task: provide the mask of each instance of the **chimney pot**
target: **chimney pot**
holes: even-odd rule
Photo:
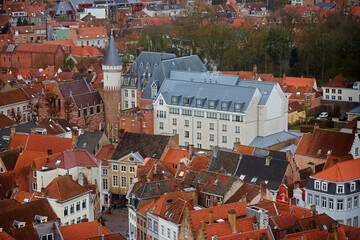
[[[209,225],[212,224],[213,224],[214,220],[214,212],[211,208],[209,211]]]
[[[237,232],[236,227],[236,210],[232,209],[229,209],[228,212],[228,221],[229,221],[232,232],[232,233],[236,233]]]

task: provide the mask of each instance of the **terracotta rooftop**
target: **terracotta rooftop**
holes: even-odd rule
[[[46,152],[30,151],[24,150],[19,156],[14,169],[18,169],[26,166],[31,165],[35,162],[35,159],[42,158],[46,156],[47,156],[47,154]],[[38,171],[43,166],[39,166]]]
[[[25,191],[29,191],[29,185],[28,178],[32,172],[31,170],[31,166],[27,166],[27,167],[20,168],[12,171],[0,174],[0,184],[1,182],[0,189],[0,199],[9,198],[11,194],[8,194],[8,191],[13,189],[14,185],[15,185],[19,186],[19,190]]]
[[[20,155],[20,149],[18,148],[14,148],[16,149],[12,149],[0,152],[0,158],[4,164],[7,171],[15,170],[14,169],[14,168],[18,159],[19,153]]]
[[[222,236],[227,236],[235,234],[232,231],[229,221],[225,221],[223,222],[218,222],[220,223],[215,222],[212,224],[206,224],[204,225],[206,234],[208,236],[212,236],[217,235],[219,239]],[[251,217],[249,218],[240,218],[236,219],[236,229],[237,233],[235,233],[236,235],[239,231],[243,232],[247,232],[255,230],[253,224],[257,222],[255,217]]]
[[[240,79],[250,80],[254,80],[254,73],[251,71],[223,71],[222,73],[225,75],[232,75],[239,76]]]
[[[246,198],[246,202],[251,202],[254,198],[260,194],[260,186],[247,183],[244,183],[227,201],[226,203],[238,202],[242,200],[244,198]]]
[[[210,157],[204,156],[194,156],[191,160],[189,164],[192,168],[192,171],[199,172],[202,170],[203,170],[207,169],[210,162]]]
[[[20,43],[16,49],[15,51],[22,52],[32,52],[49,53],[56,53],[61,46],[57,45],[47,44],[27,43]]]
[[[265,229],[257,230],[240,233],[236,234],[232,234],[227,236],[219,237],[218,240],[250,240],[248,239],[256,240],[260,240],[264,238],[259,237],[263,234],[267,235],[267,239],[272,239],[272,235],[267,228]]]
[[[22,204],[8,207],[1,209],[0,214],[0,225],[6,233],[10,233],[10,228],[12,228],[14,220],[24,222],[28,225],[33,226],[33,222],[35,218],[35,215],[46,216],[48,221],[56,220],[57,216],[48,202],[47,199],[40,199],[40,200]]]
[[[86,189],[76,182],[68,175],[63,175],[65,176],[60,176],[54,179],[45,189],[47,196],[54,199],[57,199],[57,202],[62,202],[74,197],[81,195],[89,191],[86,190]]]
[[[0,231],[0,239],[3,240],[15,240],[15,238],[14,238],[4,231]]]
[[[289,215],[284,215],[271,217],[271,220],[277,228],[277,229],[281,231],[284,230],[288,229],[294,225],[297,219],[295,215],[291,214],[287,214]]]
[[[288,111],[289,113],[294,112],[300,112],[304,111],[304,107],[297,101],[291,101],[290,103],[289,101],[288,107]]]
[[[333,78],[328,81],[324,86],[325,87],[345,88],[352,87],[353,83],[354,83],[354,79],[347,78],[344,76],[340,74]]]
[[[169,149],[166,153],[163,159],[163,161],[169,162],[173,163],[178,164],[182,158],[190,159],[189,158],[189,152],[188,150],[180,149]]]
[[[61,226],[60,230],[64,239],[65,240],[71,240],[75,239],[80,240],[86,240],[93,237],[97,237],[103,235],[101,234],[107,235],[112,233],[106,228],[96,221],[92,221],[90,222],[81,222],[77,224],[73,224],[64,226]]]
[[[45,166],[48,167],[56,168],[69,169],[77,166],[88,167],[95,167],[99,165],[99,162],[94,158],[85,150],[79,149],[75,149],[77,150],[65,151],[50,160],[50,162],[46,163]]]
[[[4,106],[20,102],[26,101],[30,101],[31,99],[22,88],[15,88],[17,89],[13,89],[6,91],[4,91],[0,92],[0,106]]]
[[[110,159],[111,159],[111,157],[115,151],[115,147],[111,144],[109,144],[101,147],[99,151],[96,153],[95,158],[102,161]],[[108,166],[108,162],[106,161],[107,163]]]
[[[313,87],[316,82],[315,78],[311,78],[293,77],[285,77],[284,82],[283,80],[283,85],[292,85],[296,87],[302,86],[306,86]]]
[[[284,204],[272,201],[265,201],[265,200],[257,204],[250,205],[249,207],[253,208],[252,207],[260,209],[268,210],[269,217],[283,215],[287,215],[291,214],[295,215],[298,219],[311,216],[311,213],[309,209],[304,208],[291,205]]]
[[[82,47],[73,47],[71,51],[71,54],[76,57],[99,57],[104,55],[96,48],[92,46],[84,46]]]
[[[76,30],[78,38],[85,39],[99,39],[108,38],[104,27],[80,27],[82,28],[77,28]]]
[[[5,115],[1,113],[0,114],[0,129],[3,128],[17,124],[16,123],[16,122],[12,120],[8,117]]]
[[[329,155],[341,157],[346,155],[350,153],[354,141],[355,135],[353,134],[317,129],[316,129],[313,134],[304,134],[299,143],[295,153],[296,154],[308,155],[322,158],[326,158]],[[341,139],[341,141],[338,140]]]
[[[0,200],[0,209],[6,208],[12,206],[20,205],[21,203],[14,199],[3,199],[5,200]]]
[[[88,240],[124,240],[128,239],[126,238],[120,233],[110,233],[112,234],[108,234],[103,236],[92,237],[87,239]]]
[[[35,192],[31,193],[26,191],[21,191],[19,190],[12,194],[11,198],[19,202],[20,203],[24,203],[26,202],[39,200],[40,199],[36,197],[38,196],[41,196],[41,193],[39,192]]]
[[[237,149],[233,151],[236,153],[242,153],[248,155],[253,155],[255,148],[255,147],[243,145],[242,144],[238,144]]]
[[[326,180],[334,182],[344,182],[360,178],[360,171],[359,173],[360,166],[360,158],[350,160],[338,163],[320,172],[313,175],[312,177],[315,178]]]

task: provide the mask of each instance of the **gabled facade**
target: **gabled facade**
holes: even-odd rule
[[[109,40],[104,27],[82,27],[80,28],[71,28],[68,37],[68,39],[74,40],[73,41],[76,46],[93,46],[99,48],[105,48]]]
[[[164,81],[154,102],[154,134],[168,133],[179,134],[179,145],[186,146],[192,143],[196,148],[211,149],[215,146],[230,148],[237,142],[248,145],[258,136],[266,136],[287,130],[287,101],[280,88],[277,84],[264,82],[241,80],[235,76],[226,76],[219,73],[210,73],[171,71],[171,77]],[[228,93],[223,96],[223,92]]]
[[[360,101],[359,92],[360,94],[360,82],[356,81],[347,78],[342,75],[338,75],[332,79],[329,80],[328,83],[323,86],[323,99],[327,100],[346,101],[356,101],[356,102]]]
[[[325,213],[340,223],[342,223],[350,226],[359,227],[359,208],[360,176],[358,170],[360,166],[360,160],[358,157],[357,159],[345,161],[332,166],[310,177],[309,181],[305,189],[305,201],[306,207],[311,208],[314,204],[316,207],[316,211],[320,213]]]

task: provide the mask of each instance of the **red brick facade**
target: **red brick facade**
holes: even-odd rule
[[[65,55],[64,49],[60,46],[47,47],[50,45],[40,44],[24,43],[19,45],[15,47],[13,51],[7,51],[9,46],[7,45],[4,46],[0,53],[0,67],[5,68],[42,68],[49,65],[52,66],[58,66],[62,67],[64,63]]]
[[[132,108],[121,112],[119,115],[119,123],[120,129],[124,129],[126,132],[143,133],[150,134],[154,134],[153,113],[153,109]]]

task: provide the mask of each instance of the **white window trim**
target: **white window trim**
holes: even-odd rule
[[[356,182],[351,182],[350,185],[350,191],[352,192],[356,191]]]
[[[321,190],[327,192],[328,187],[328,183],[326,182],[322,182],[321,185]]]
[[[321,186],[320,181],[316,180],[314,182],[314,189],[319,190],[321,189]],[[317,185],[317,183],[319,187],[318,188],[316,187]]]
[[[336,193],[344,193],[345,192],[344,185],[345,184],[337,184],[336,187]],[[341,192],[337,191],[340,189],[337,187],[342,186],[343,191]]]
[[[118,164],[112,164],[112,170],[116,172],[118,172]],[[116,171],[114,168],[116,165]]]
[[[120,171],[123,172],[128,172],[126,171],[127,167],[126,165],[120,165]],[[125,167],[125,171],[122,170],[123,167]]]

